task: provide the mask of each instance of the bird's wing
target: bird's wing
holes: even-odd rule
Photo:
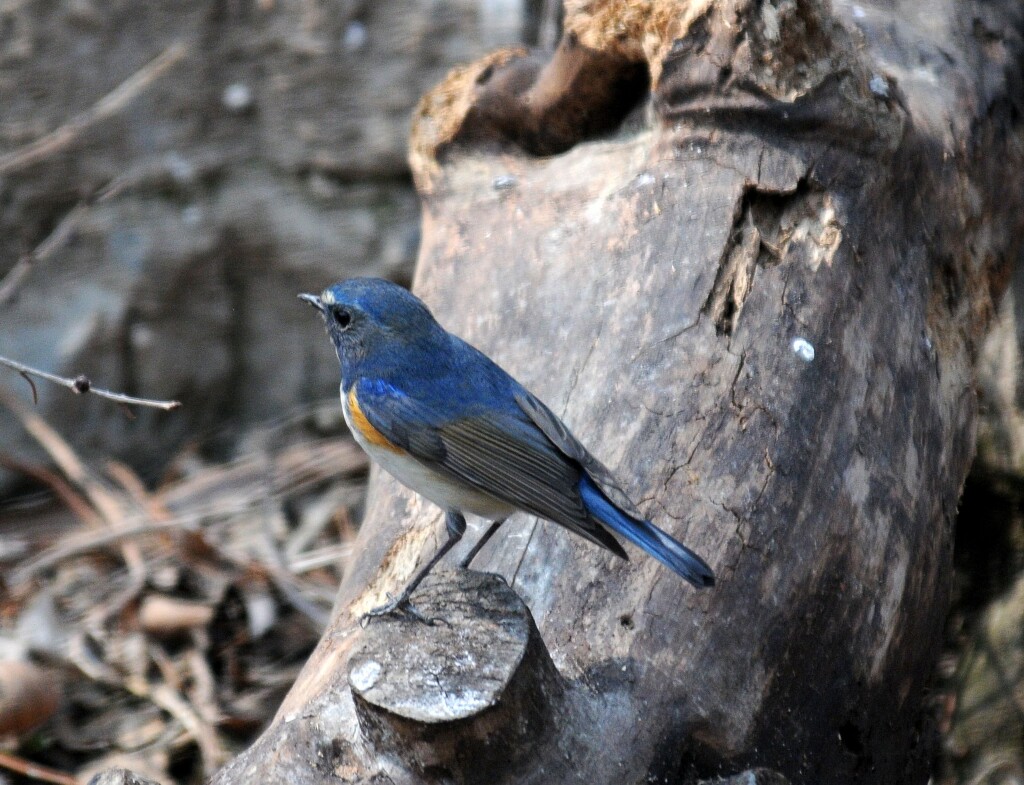
[[[439,415],[435,409],[389,385],[360,382],[356,391],[359,407],[366,418],[383,436],[422,462],[462,483],[482,491],[520,509],[560,524],[625,558],[625,553],[615,538],[592,519],[579,491],[580,469],[550,443],[549,438],[531,421],[513,408],[506,412],[494,410],[451,419]]]
[[[517,404],[530,419],[561,452],[579,464],[589,475],[610,500],[631,516],[641,519],[644,517],[627,495],[609,469],[589,452],[573,435],[559,418],[541,401],[525,389],[521,389],[514,396]]]

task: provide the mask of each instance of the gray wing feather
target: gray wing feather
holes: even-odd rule
[[[562,453],[579,463],[611,501],[632,517],[643,519],[643,515],[621,487],[611,471],[590,453],[568,429],[562,421],[542,402],[526,390],[516,393],[514,397],[517,403],[524,412],[545,435]]]
[[[443,426],[438,432],[446,451],[441,466],[456,478],[537,516],[560,524],[590,541],[611,551],[622,558],[627,558],[625,552],[615,538],[591,517],[578,490],[580,470],[548,444],[544,436],[528,423],[516,420],[506,420],[499,425],[489,419],[467,418]]]
[[[441,438],[447,448],[444,464],[479,487],[499,490],[504,498],[518,506],[555,520],[586,519],[587,512],[576,489],[579,481],[579,474],[567,463],[509,438],[507,432],[499,431],[492,423],[478,420],[463,420],[444,427],[441,432]]]

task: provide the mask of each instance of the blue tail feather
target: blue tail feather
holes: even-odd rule
[[[628,515],[611,502],[585,473],[580,482],[579,488],[583,501],[593,518],[639,547],[695,586],[701,588],[713,586],[715,579],[711,568],[696,554],[650,522],[634,518]]]

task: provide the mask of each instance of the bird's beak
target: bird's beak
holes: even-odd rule
[[[324,306],[320,298],[314,295],[304,293],[298,295],[298,298],[310,304],[323,314],[325,310]]]

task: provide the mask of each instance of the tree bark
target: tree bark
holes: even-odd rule
[[[976,410],[973,369],[977,347],[1024,237],[1021,113],[1024,14],[1015,0],[827,4],[813,0],[569,2],[562,41],[553,56],[508,50],[456,71],[420,103],[410,157],[424,204],[422,245],[415,288],[447,328],[476,344],[537,393],[618,476],[645,514],[709,559],[719,578],[715,589],[698,593],[634,549],[624,563],[553,525],[518,515],[481,553],[474,568],[500,574],[526,607],[464,573],[442,573],[418,594],[452,625],[442,631],[388,618],[361,628],[358,617],[400,587],[445,536],[440,512],[380,472],[372,480],[366,516],[330,629],[266,734],[215,778],[215,782],[687,782],[764,766],[749,782],[926,783],[934,740],[923,699],[939,646],[950,581],[951,536],[959,493],[973,453]],[[395,689],[431,679],[488,694],[475,708],[451,707],[453,686],[421,692],[437,711],[405,716]]]

